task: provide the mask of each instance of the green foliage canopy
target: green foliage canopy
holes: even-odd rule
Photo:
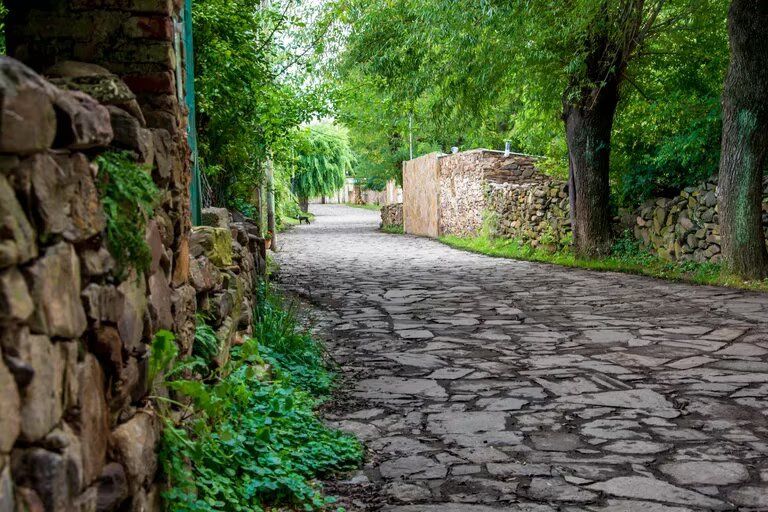
[[[307,82],[306,73],[310,72],[319,43],[301,47],[318,27],[308,27],[303,20],[302,2],[298,0],[283,0],[270,3],[253,0],[196,0],[193,9],[195,44],[196,86],[201,163],[212,190],[214,203],[230,206],[237,200],[250,200],[254,189],[262,179],[262,163],[271,152],[279,156],[289,153],[294,128],[307,121],[322,108],[320,85]]]
[[[585,42],[605,8],[613,15],[623,3],[615,0],[501,2],[495,0],[444,2],[417,0],[393,0],[386,2],[339,0],[331,7],[346,25],[345,46],[327,71],[335,88],[336,118],[351,128],[352,147],[360,154],[361,173],[396,175],[409,150],[409,118],[412,114],[415,155],[435,150],[448,151],[451,146],[501,148],[507,139],[515,150],[550,157],[546,168],[563,176],[568,162],[561,114],[564,93],[586,85],[583,72]],[[671,0],[647,3],[662,8],[644,44],[627,68],[615,125],[612,153],[612,185],[621,203],[630,204],[654,194],[668,194],[715,172],[719,155],[719,100],[728,53],[725,23],[727,0]],[[611,15],[600,29],[619,42],[622,38],[620,17]]]

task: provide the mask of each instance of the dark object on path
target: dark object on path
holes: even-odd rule
[[[310,220],[309,216],[300,214],[297,217],[300,225],[302,222],[306,222],[307,226],[308,225],[310,224]]]

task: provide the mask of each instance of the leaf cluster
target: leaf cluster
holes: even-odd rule
[[[127,152],[108,152],[99,156],[95,161],[99,169],[97,184],[106,219],[106,239],[108,248],[116,261],[118,276],[122,276],[131,267],[140,272],[147,272],[151,263],[151,251],[144,237],[148,221],[152,218],[160,194],[148,170],[134,162]]]
[[[257,0],[199,0],[192,5],[195,40],[195,80],[201,162],[212,191],[212,202],[231,207],[234,200],[251,201],[254,189],[263,181],[262,164],[270,154],[280,155],[289,152],[294,129],[323,109],[320,87],[305,80],[317,51],[310,45],[306,48],[296,46],[310,37],[314,27],[308,27],[302,16],[302,2],[298,0],[280,0],[268,3]]]

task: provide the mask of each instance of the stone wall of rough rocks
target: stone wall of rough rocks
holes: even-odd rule
[[[412,235],[435,237],[439,236],[440,195],[439,170],[439,153],[431,153],[409,161],[403,162],[403,210],[404,232]]]
[[[519,222],[526,212],[517,213],[520,208],[531,209],[529,205],[517,201],[517,195],[513,198],[497,192],[501,190],[515,190],[549,182],[545,176],[535,170],[535,158],[527,155],[513,154],[506,155],[501,152],[479,149],[440,157],[440,235],[477,236],[488,221],[493,228],[493,218],[486,219],[488,213],[497,210],[505,216],[498,227],[500,236],[506,236],[511,230],[510,222],[521,228],[519,232],[529,232]],[[544,206],[539,204],[532,206]]]
[[[182,56],[175,40],[174,21],[178,16],[183,0],[47,0],[43,2],[30,2],[26,0],[5,0],[9,11],[7,19],[7,42],[8,54],[38,71],[42,71],[62,61],[71,60],[96,64],[105,67],[120,77],[137,96],[147,123],[154,128],[166,128],[174,137],[183,125],[176,100],[177,88],[176,70]]]
[[[488,155],[482,150],[474,150],[465,152],[441,156],[438,161],[440,166],[439,181],[440,202],[439,207],[440,216],[439,223],[439,229],[440,235],[470,236],[478,233],[482,226],[482,216],[485,204],[484,192],[485,188],[484,171],[496,164],[496,159]]]
[[[179,44],[181,25],[177,23],[183,0],[4,0],[9,12],[6,18],[6,38],[8,55],[19,60],[39,73],[43,73],[61,88],[83,90],[104,104],[112,105],[130,114],[125,120],[127,130],[135,131],[134,148],[144,160],[151,160],[155,149],[164,159],[155,178],[161,182],[167,192],[162,209],[173,230],[173,255],[180,259],[173,281],[176,286],[185,281],[190,223],[189,203],[190,165],[189,152],[186,142],[186,108],[182,101],[184,91],[177,90],[184,82],[183,45]],[[114,87],[95,77],[105,68],[128,87]],[[70,61],[79,63],[74,67]]]
[[[717,178],[713,177],[697,186],[686,188],[677,196],[670,198],[654,198],[647,201],[634,211],[622,211],[615,226],[616,234],[625,229],[631,229],[643,248],[668,261],[691,261],[716,263],[720,261],[720,238],[717,207]],[[560,246],[570,240],[569,202],[566,182],[550,179],[538,173],[538,177],[534,181],[513,183],[491,183],[486,192],[487,216],[492,236],[520,239],[532,245]],[[768,179],[764,186],[763,225],[768,239]]]
[[[127,84],[104,69],[72,62],[51,68],[56,86],[13,59],[0,57],[0,352],[0,511],[28,510],[73,511],[160,511],[156,451],[161,424],[150,403],[147,376],[150,341],[158,328],[174,331],[183,354],[192,349],[197,311],[205,312],[221,336],[220,360],[225,361],[230,346],[249,330],[253,290],[264,267],[264,244],[253,224],[232,222],[225,210],[206,211],[206,226],[189,230],[185,139],[163,127],[151,126]],[[123,279],[115,276],[115,263],[105,244],[105,214],[96,185],[96,156],[109,149],[127,150],[150,172],[161,192],[161,201],[144,235],[153,255],[147,275],[132,272]],[[79,86],[94,96],[76,90]]]
[[[686,188],[678,195],[672,198],[664,198],[652,199],[644,203],[635,213],[632,220],[635,237],[641,242],[642,246],[667,260],[706,262],[718,262],[721,258],[719,219],[717,207],[717,179],[714,177],[698,186]],[[764,183],[763,224],[768,239],[768,180]]]
[[[190,246],[190,283],[196,293],[197,310],[215,330],[220,343],[217,359],[218,364],[224,364],[228,359],[230,348],[242,341],[242,337],[252,334],[252,315],[257,295],[257,286],[266,273],[266,245],[256,224],[239,216],[238,221],[234,221],[231,213],[224,208],[208,208],[203,210],[202,219],[203,226],[192,227]],[[191,347],[183,347],[188,355]]]
[[[396,226],[403,227],[403,207],[402,203],[397,203],[388,205],[382,206],[381,210],[382,226]]]
[[[486,197],[487,203],[487,221],[491,236],[518,239],[530,244],[535,247],[542,245],[550,247],[562,246],[570,238],[569,202],[567,184],[555,180],[545,179],[540,173],[535,180],[512,183],[491,183],[488,188]]]

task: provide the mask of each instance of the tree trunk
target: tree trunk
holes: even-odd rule
[[[262,202],[262,190],[261,186],[257,186],[253,191],[251,199],[256,211],[253,219],[252,219],[257,226],[259,233],[263,235],[263,227]]]
[[[723,258],[727,269],[743,278],[760,279],[768,277],[768,256],[762,222],[763,172],[768,159],[768,1],[732,0],[728,16],[730,47],[730,62],[723,93],[723,125],[722,148],[719,176],[719,218]]]
[[[618,79],[614,78],[605,83],[599,90],[593,89],[582,91],[582,98],[575,104],[564,99],[563,117],[565,122],[569,161],[569,187],[571,226],[574,238],[574,249],[579,256],[592,257],[605,255],[609,252],[611,244],[611,219],[609,201],[610,188],[609,181],[611,133],[618,100]]]
[[[300,197],[299,200],[299,205],[302,212],[307,213],[308,213],[309,207],[309,199],[305,197]]]

